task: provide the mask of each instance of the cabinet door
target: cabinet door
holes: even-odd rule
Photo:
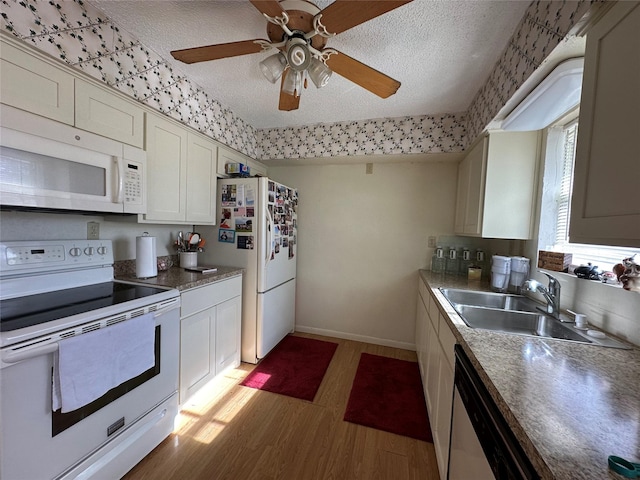
[[[68,73],[47,62],[36,57],[2,40],[0,47],[2,80],[0,84],[0,96],[2,103],[46,117],[70,125],[74,125],[74,77]]]
[[[217,165],[217,172],[218,176],[225,177],[227,176],[225,166],[228,163],[244,163],[244,159],[235,152],[221,147],[218,148]]]
[[[426,359],[428,344],[428,310],[421,292],[419,290],[417,297],[415,335],[415,341],[417,356],[424,388],[426,393]],[[424,286],[424,284],[421,278],[417,281]]]
[[[267,167],[263,164],[254,160],[248,160],[246,161],[250,168],[250,175],[253,176],[257,176],[264,177],[268,176],[267,173]]]
[[[479,235],[481,232],[481,228],[483,216],[484,198],[484,191],[486,147],[487,140],[486,136],[482,141],[478,142],[469,153],[465,159],[468,164],[466,168],[468,173],[468,190],[465,209],[463,233],[469,235]]]
[[[144,131],[144,111],[135,104],[105,90],[76,78],[75,85],[75,122],[77,127],[143,149]]]
[[[185,318],[181,319],[180,332],[180,403],[183,403],[206,383],[215,376],[215,352],[216,318],[216,308],[214,307]]]
[[[441,479],[443,480],[447,478],[449,451],[449,443],[454,381],[454,374],[452,369],[442,356],[438,366],[438,386],[436,414],[435,428],[432,432],[438,465]]]
[[[528,239],[532,238],[536,193],[537,171],[540,137],[539,132],[498,132],[490,134],[486,154],[483,191],[484,204],[482,208],[481,225],[480,231],[483,238],[501,238]]]
[[[217,305],[216,310],[216,342],[215,347],[216,361],[216,376],[229,368],[237,367],[240,363],[241,327],[241,295]]]
[[[571,242],[640,247],[640,202],[638,195],[637,182],[640,177],[639,144],[640,130],[640,6],[637,2],[617,2],[611,9],[587,34],[583,82],[575,165],[573,196],[571,209],[570,238]]]
[[[186,209],[186,179],[187,167],[186,163],[187,151],[187,130],[156,115],[147,114],[146,119],[147,178],[148,182],[147,214],[143,217],[146,221],[169,222],[184,222]]]
[[[460,163],[458,167],[457,192],[456,201],[454,232],[457,234],[464,234],[464,230],[466,209],[469,187],[470,171],[470,162],[467,155]]]
[[[427,369],[427,391],[426,400],[432,431],[436,428],[435,424],[437,420],[436,410],[437,406],[438,386],[439,379],[438,378],[439,364],[441,355],[440,350],[440,346],[436,332],[431,321],[429,321],[427,326],[428,330]]]
[[[196,223],[215,223],[215,215],[217,180],[216,170],[217,160],[217,146],[212,142],[200,136],[189,133],[188,138],[187,166],[186,177],[186,221]]]

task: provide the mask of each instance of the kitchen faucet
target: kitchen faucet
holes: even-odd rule
[[[561,286],[558,280],[550,274],[540,271],[538,272],[548,276],[549,282],[546,288],[539,282],[533,279],[529,279],[525,281],[522,288],[529,291],[537,291],[542,294],[547,302],[546,311],[548,314],[559,320],[560,320],[560,296]]]

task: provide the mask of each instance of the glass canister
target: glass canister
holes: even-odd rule
[[[453,247],[449,247],[449,254],[446,259],[446,263],[445,274],[452,274],[457,275],[459,272],[460,259],[458,255],[458,252],[456,248],[452,246]]]
[[[474,265],[477,267],[482,269],[481,275],[482,279],[488,279],[490,276],[490,269],[488,264],[486,255],[482,249],[477,249],[475,253],[475,258]]]
[[[460,259],[459,272],[457,272],[461,275],[466,276],[468,275],[468,268],[473,264],[473,260],[471,256],[471,253],[468,247],[463,247],[462,254]]]
[[[431,271],[435,273],[444,273],[445,269],[445,264],[446,262],[444,250],[442,246],[437,246],[432,256]]]

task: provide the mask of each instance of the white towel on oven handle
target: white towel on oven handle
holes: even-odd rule
[[[61,340],[54,359],[52,394],[52,407],[54,411],[61,407],[62,413],[73,411],[97,399],[113,388],[153,367],[155,363],[155,320],[153,312],[98,330]]]

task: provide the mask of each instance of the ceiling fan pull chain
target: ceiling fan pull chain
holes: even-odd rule
[[[332,33],[328,32],[325,26],[321,22],[321,18],[322,16],[321,12],[314,17],[313,21],[314,33],[326,38],[330,38],[336,35],[336,33]]]

